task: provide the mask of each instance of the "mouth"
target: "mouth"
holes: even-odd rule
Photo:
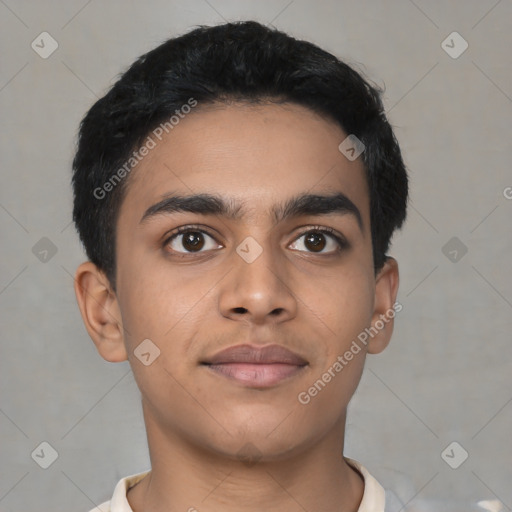
[[[220,376],[237,382],[247,387],[260,388],[266,388],[274,386],[283,381],[299,374],[309,364],[306,360],[293,352],[279,345],[270,345],[263,347],[257,347],[250,345],[238,345],[221,351],[209,359],[200,363],[205,366],[211,371]]]

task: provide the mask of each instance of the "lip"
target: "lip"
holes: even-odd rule
[[[262,347],[245,344],[230,347],[219,352],[210,358],[202,362],[210,370],[221,376],[228,378],[248,387],[263,388],[272,386],[299,373],[309,363],[297,354],[280,345],[269,345]]]
[[[307,364],[307,361],[292,351],[280,345],[273,344],[261,347],[248,344],[246,344],[229,347],[217,353],[203,362],[207,364],[246,363],[251,364],[286,364],[300,366]]]

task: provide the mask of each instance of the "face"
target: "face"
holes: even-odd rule
[[[293,104],[254,106],[240,104],[197,109],[179,122],[137,166],[130,177],[117,226],[117,290],[115,296],[124,347],[142,395],[148,435],[157,431],[223,455],[238,456],[249,443],[264,458],[275,459],[310,445],[344,426],[346,407],[357,386],[368,347],[364,346],[340,367],[335,365],[377,316],[376,305],[393,304],[396,289],[374,274],[369,218],[369,196],[361,157],[351,162],[337,148],[347,135],[340,127],[302,107]],[[296,201],[303,195],[319,196],[316,200]],[[203,200],[187,201],[186,196],[204,195]],[[217,355],[230,347],[239,347],[232,354]],[[259,349],[277,344],[262,354]]]

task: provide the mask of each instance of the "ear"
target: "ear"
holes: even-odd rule
[[[88,261],[81,264],[76,271],[74,289],[84,324],[98,351],[103,358],[110,362],[119,362],[127,360],[127,353],[125,348],[122,321],[117,297],[104,273],[92,262]]]
[[[375,354],[382,352],[389,344],[393,330],[395,313],[401,309],[394,307],[398,290],[399,280],[398,263],[393,257],[387,257],[386,261],[376,277],[375,291],[374,310],[371,321],[370,334],[368,345],[368,353]]]

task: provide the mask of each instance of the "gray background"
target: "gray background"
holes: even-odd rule
[[[0,291],[2,329],[0,367],[1,398],[0,511],[86,511],[111,496],[115,483],[122,477],[150,468],[138,390],[127,362],[115,364],[102,361],[84,329],[73,292],[73,273],[84,257],[71,221],[70,167],[78,124],[84,113],[134,59],[169,37],[186,32],[197,25],[252,18],[312,41],[351,63],[377,84],[386,86],[385,105],[411,174],[411,200],[407,225],[395,238],[391,254],[399,260],[401,272],[400,303],[393,342],[381,356],[370,356],[359,388],[350,407],[345,454],[359,460],[387,487],[416,510],[443,510],[436,500],[454,504],[452,510],[466,510],[480,499],[503,501],[502,511],[512,508],[512,347],[511,338],[512,286],[511,230],[512,196],[512,71],[512,4],[511,0],[433,1],[253,1],[217,0],[125,2],[118,0],[29,1],[0,0],[1,73],[0,77],[1,161],[0,225],[2,236]],[[30,454],[45,440],[59,453],[49,469],[42,469]],[[452,58],[440,44],[455,30],[470,44],[459,58]],[[58,49],[44,60],[30,45],[45,30],[58,42]],[[450,453],[452,465],[467,451],[469,458],[455,470],[440,455],[453,440],[460,444]],[[49,238],[58,252],[40,252],[51,247],[42,237]],[[455,52],[462,46],[449,42]]]

